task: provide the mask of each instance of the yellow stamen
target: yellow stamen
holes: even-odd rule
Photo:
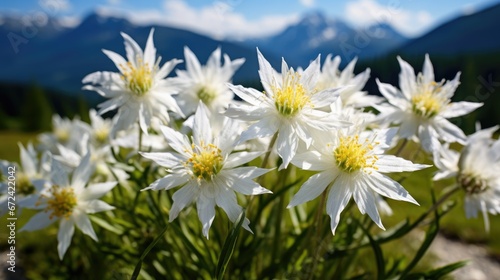
[[[36,190],[28,176],[25,175],[27,174],[22,173],[18,173],[16,176],[16,189],[17,193],[24,195],[28,195],[33,194]]]
[[[205,180],[209,181],[222,169],[223,165],[223,158],[221,154],[221,150],[216,146],[212,144],[207,145],[202,142],[200,146],[192,145],[193,152],[191,157],[186,161],[186,165],[191,167],[194,176],[199,180],[205,179]]]
[[[97,142],[100,143],[104,143],[108,140],[110,129],[107,127],[102,127],[100,128],[95,130],[94,132],[94,136]]]
[[[441,86],[435,82],[425,85],[418,83],[418,87],[422,89],[422,91],[411,98],[412,108],[413,112],[418,115],[427,118],[431,118],[435,116],[441,112],[444,106],[449,102],[445,96],[439,94]]]
[[[359,137],[357,135],[353,137],[349,136],[340,138],[340,143],[334,151],[334,155],[336,162],[337,166],[343,171],[349,173],[365,168],[370,167],[374,169],[377,169],[374,164],[378,158],[374,155],[370,155],[369,152],[373,149],[373,145],[367,141],[366,139],[364,143],[359,143]]]
[[[64,143],[68,141],[70,137],[70,133],[69,133],[68,129],[60,128],[55,128],[54,133],[54,134],[56,138],[59,142]]]
[[[196,93],[197,96],[204,104],[209,105],[217,96],[217,92],[205,86],[201,86]]]
[[[152,77],[151,70],[147,63],[144,63],[142,59],[137,59],[137,68],[130,62],[128,62],[124,65],[120,65],[122,69],[122,74],[121,79],[125,82],[128,89],[137,96],[144,96],[148,92],[152,85],[153,80]]]
[[[56,185],[51,187],[50,192],[52,195],[47,202],[47,206],[45,211],[51,211],[50,218],[51,220],[54,216],[60,218],[62,217],[69,218],[77,204],[77,200],[73,188],[70,187],[62,188]]]
[[[470,195],[475,194],[477,194],[485,192],[488,188],[486,181],[478,176],[475,176],[471,174],[459,174],[457,178],[457,180],[459,184],[466,193]]]
[[[282,88],[273,87],[275,105],[279,113],[284,116],[291,117],[298,113],[309,101],[310,99],[303,86],[300,82],[300,74],[295,72],[291,72],[285,77],[284,82]]]

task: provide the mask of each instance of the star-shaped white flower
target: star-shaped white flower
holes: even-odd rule
[[[354,75],[354,68],[358,58],[353,59],[345,68],[343,71],[338,70],[341,62],[340,56],[335,56],[332,60],[332,56],[330,53],[326,58],[321,69],[321,73],[316,86],[317,90],[323,90],[344,87],[340,92],[340,97],[343,106],[351,106],[357,108],[368,107],[382,102],[383,100],[380,96],[368,95],[366,91],[361,91],[370,77],[370,69],[368,68],[360,74]]]
[[[208,238],[209,230],[215,216],[215,205],[221,207],[226,213],[231,221],[235,223],[243,208],[238,205],[235,192],[241,193],[245,195],[257,195],[271,192],[252,180],[264,174],[270,170],[254,167],[238,167],[261,155],[263,152],[243,152],[231,153],[238,134],[238,123],[230,118],[225,118],[222,130],[214,131],[209,120],[210,113],[201,101],[194,117],[191,142],[188,137],[166,126],[162,127],[162,131],[169,145],[176,152],[162,153],[140,153],[145,157],[154,161],[161,166],[166,167],[169,174],[151,184],[146,190],[152,189],[157,190],[163,189],[167,190],[175,187],[182,186],[173,196],[173,204],[169,214],[169,220],[173,221],[179,215],[180,211],[192,203],[196,203],[199,218],[203,227],[203,235]],[[250,231],[248,218],[244,220],[243,227]]]
[[[292,207],[314,199],[328,189],[326,211],[331,218],[331,228],[333,235],[339,222],[341,213],[353,196],[361,214],[367,213],[370,217],[380,228],[384,228],[381,221],[377,206],[379,195],[394,199],[418,204],[408,192],[397,182],[382,174],[387,173],[419,170],[429,166],[417,164],[395,156],[382,154],[389,146],[391,139],[396,132],[396,128],[380,130],[372,132],[362,132],[354,125],[353,127],[336,131],[329,134],[325,134],[323,139],[318,139],[313,146],[314,150],[299,154],[292,160],[293,164],[303,169],[319,172],[308,179],[289,203],[288,207]]]
[[[344,121],[339,121],[334,114],[319,109],[329,106],[338,98],[337,89],[329,89],[317,92],[315,88],[319,73],[319,56],[302,73],[296,72],[293,68],[289,68],[284,59],[282,61],[281,75],[275,71],[258,49],[259,73],[265,92],[260,92],[252,88],[245,88],[241,86],[228,85],[236,94],[250,105],[238,105],[230,106],[226,112],[227,116],[247,121],[255,122],[247,130],[242,133],[240,143],[250,139],[272,136],[278,132],[276,144],[278,154],[283,160],[282,168],[286,168],[296,153],[300,139],[309,147],[313,139],[312,135],[320,131],[325,131],[346,125]]]
[[[89,219],[88,214],[115,209],[112,206],[98,199],[110,191],[117,184],[114,182],[88,185],[88,181],[91,175],[90,155],[87,155],[73,173],[70,180],[68,175],[65,170],[57,161],[53,161],[51,177],[50,180],[51,186],[47,188],[41,193],[37,202],[32,208],[42,210],[33,216],[23,227],[20,231],[32,231],[44,228],[56,221],[60,221],[58,235],[58,253],[61,260],[70,245],[74,230],[75,225],[85,234],[89,236],[96,241],[98,240]]]
[[[127,60],[119,54],[106,50],[102,50],[114,63],[120,72],[95,72],[86,76],[82,82],[91,84],[83,87],[83,89],[95,91],[110,100],[100,104],[99,114],[118,109],[117,120],[112,133],[126,129],[138,121],[143,132],[147,133],[153,117],[158,118],[165,122],[169,121],[168,110],[183,116],[181,111],[172,95],[177,93],[177,88],[172,84],[171,79],[166,77],[181,60],[175,59],[168,61],[160,68],[160,58],[156,59],[156,49],[153,42],[153,28],[149,35],[144,52],[136,42],[125,33],[121,33],[124,39]]]
[[[237,69],[244,63],[245,59],[242,58],[231,61],[228,55],[224,53],[224,64],[221,63],[221,51],[220,47],[213,51],[205,65],[201,65],[194,53],[188,47],[184,47],[184,53],[186,64],[186,70],[176,70],[177,77],[174,78],[176,83],[179,87],[179,94],[175,96],[178,103],[183,112],[187,116],[193,114],[201,100],[212,112],[219,112],[223,109],[227,108],[228,104],[233,100],[234,94],[228,89],[227,84],[231,79]]]
[[[440,146],[435,155],[435,163],[439,170],[435,175],[433,180],[439,180],[449,178],[456,178],[456,184],[465,192],[465,212],[467,218],[476,217],[479,210],[482,213],[486,231],[489,231],[489,222],[488,213],[495,215],[500,213],[500,140],[492,140],[492,134],[499,128],[496,126],[491,128],[480,130],[468,137],[466,146],[459,152],[449,149],[446,145]]]
[[[434,70],[428,55],[426,55],[422,73],[415,75],[414,70],[410,65],[399,57],[398,60],[401,68],[401,72],[399,76],[400,90],[388,84],[382,83],[377,80],[378,87],[382,94],[393,107],[392,111],[385,108],[379,117],[382,122],[400,124],[399,136],[408,139],[418,139],[426,152],[433,152],[438,144],[437,138],[447,142],[458,142],[463,144],[466,138],[462,130],[446,119],[464,115],[469,113],[482,105],[482,103],[464,102],[451,102],[451,98],[459,84],[460,71],[452,81],[442,81],[438,83],[434,80]]]

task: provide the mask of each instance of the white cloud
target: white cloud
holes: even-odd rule
[[[109,16],[124,17],[136,24],[143,25],[152,24],[165,25],[185,29],[219,39],[226,38],[238,39],[268,36],[279,32],[291,23],[296,22],[299,18],[299,14],[285,15],[277,15],[263,16],[256,20],[249,20],[242,14],[235,11],[236,7],[229,4],[225,1],[215,1],[209,6],[198,8],[194,8],[190,6],[183,0],[165,0],[163,6],[163,10],[138,10],[130,11],[117,7],[105,6],[98,9],[99,14]]]
[[[315,0],[299,0],[299,1],[302,5],[306,7],[310,7],[314,6],[315,2]]]
[[[476,6],[473,4],[467,4],[462,7],[462,13],[465,15],[469,15],[474,14],[477,10]]]
[[[431,26],[434,21],[434,19],[429,12],[421,10],[422,11],[412,11],[403,8],[400,1],[390,1],[388,6],[379,4],[376,0],[356,0],[347,2],[345,9],[346,20],[347,20],[354,25],[364,27],[372,24],[384,22],[390,23],[394,28],[408,36],[415,36]]]
[[[46,10],[47,10],[54,13],[56,12],[67,11],[71,9],[71,5],[69,1],[67,0],[39,0],[39,5]]]
[[[122,1],[120,0],[107,0],[108,3],[112,5],[117,5],[121,4]]]

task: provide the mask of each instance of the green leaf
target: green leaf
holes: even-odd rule
[[[124,234],[123,233],[123,228],[121,227],[116,226],[118,225],[112,226],[111,224],[104,220],[98,217],[94,216],[89,216],[92,221],[93,222],[101,227],[118,235]]]
[[[404,278],[418,263],[427,251],[430,246],[437,235],[439,231],[439,221],[441,217],[436,209],[434,212],[435,214],[435,218],[427,230],[425,238],[422,244],[412,260],[401,274],[401,278]],[[432,199],[435,204],[435,198],[432,192]]]
[[[143,253],[140,258],[136,266],[132,275],[131,280],[136,280],[141,270],[142,264],[143,261],[148,254],[158,242],[163,237],[166,232],[168,228],[168,224],[167,224],[160,234],[153,240]]]
[[[226,270],[228,264],[233,254],[237,239],[243,223],[245,219],[245,211],[243,210],[237,220],[234,226],[225,241],[219,258],[215,273],[215,278],[219,280],[223,279],[224,274]]]
[[[429,279],[440,279],[444,276],[466,265],[468,261],[461,261],[459,262],[453,263],[439,268],[427,273],[426,274],[426,278]]]
[[[373,238],[367,229],[364,228],[362,224],[358,221],[360,227],[369,240],[369,242],[373,250],[376,259],[377,271],[377,279],[385,279],[385,263],[383,253],[379,243],[373,239]]]

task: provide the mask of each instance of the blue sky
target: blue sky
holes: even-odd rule
[[[19,13],[35,16],[43,14],[62,18],[67,25],[75,25],[86,15],[94,10],[104,15],[125,17],[137,24],[164,24],[188,29],[218,38],[230,37],[237,38],[255,37],[268,35],[278,32],[289,24],[297,21],[303,13],[313,10],[320,10],[330,17],[341,19],[355,27],[363,27],[377,22],[388,21],[399,31],[408,36],[418,36],[439,24],[459,15],[470,13],[500,1],[496,0],[460,0],[448,1],[426,0],[348,0],[335,1],[329,0],[290,0],[286,1],[256,0],[151,0],[147,1],[133,0],[88,0],[84,1],[68,0],[25,0],[21,1],[3,1],[0,5],[0,13]]]

